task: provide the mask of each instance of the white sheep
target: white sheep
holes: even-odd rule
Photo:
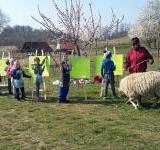
[[[150,72],[139,73],[135,73],[125,77],[121,80],[119,88],[119,91],[123,92],[129,99],[129,102],[137,109],[140,104],[141,96],[148,96],[155,97],[158,102],[158,98],[160,98],[160,72],[152,71],[148,71]],[[136,100],[136,104],[135,102]]]

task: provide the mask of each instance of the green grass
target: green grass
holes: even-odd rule
[[[86,101],[80,98],[72,98],[72,104],[57,104],[54,98],[49,99],[44,103],[33,103],[29,100],[24,102],[16,102],[13,98],[5,97],[0,97],[0,149],[47,149],[92,149],[158,149],[160,145],[160,129],[159,125],[160,119],[159,117],[160,109],[153,109],[146,107],[140,110],[135,110],[129,105],[125,104],[124,99],[119,99],[111,101],[104,101],[97,99],[90,99]]]
[[[96,84],[88,84],[87,87],[88,100],[84,100],[83,87],[79,87],[72,85],[70,89],[70,96],[71,104],[57,104],[57,92],[58,88],[52,85],[52,81],[58,78],[58,71],[57,73],[52,74],[50,78],[46,80],[47,86],[47,91],[48,99],[43,103],[33,103],[30,98],[29,98],[22,102],[17,102],[13,97],[5,96],[0,96],[0,150],[35,150],[39,149],[44,150],[78,150],[76,149],[85,150],[111,150],[129,150],[131,149],[158,150],[160,146],[160,109],[154,109],[150,107],[152,103],[149,99],[144,101],[144,107],[139,110],[134,110],[132,106],[125,103],[128,98],[122,97],[119,99],[111,99],[111,93],[109,93],[110,99],[104,101],[99,98],[100,85]],[[29,84],[33,82],[26,82],[26,91],[30,97],[30,93]],[[149,66],[149,70],[156,70],[157,66],[159,62],[157,61],[153,66]],[[92,62],[92,72],[94,72],[93,66],[95,62]]]

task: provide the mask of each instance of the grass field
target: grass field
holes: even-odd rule
[[[44,150],[86,150],[130,150],[130,149],[156,150],[160,149],[160,109],[154,109],[150,107],[152,103],[148,98],[143,105],[144,107],[139,110],[134,110],[132,106],[125,103],[127,99],[124,96],[119,99],[112,99],[109,94],[110,99],[104,101],[99,98],[100,85],[94,84],[87,84],[88,100],[84,100],[83,93],[83,88],[72,85],[70,89],[70,96],[71,104],[57,104],[57,90],[58,88],[52,85],[52,81],[57,77],[58,79],[58,72],[47,79],[47,95],[49,96],[44,103],[33,103],[30,98],[29,98],[22,102],[17,102],[13,97],[3,96],[0,97],[0,150],[35,150],[39,149]],[[149,70],[156,70],[158,63],[157,61],[154,66],[149,66]],[[26,92],[30,91],[27,81],[26,86]],[[91,70],[95,70],[93,66]]]
[[[141,110],[135,110],[123,102],[123,100],[114,100],[113,102],[96,100],[92,100],[84,101],[75,99],[74,101],[72,98],[72,103],[63,105],[56,104],[55,101],[48,100],[46,103],[33,104],[29,101],[25,102],[17,102],[13,99],[6,98],[0,98],[0,149],[12,149],[16,150],[21,149],[55,149],[59,150],[72,149],[88,149],[92,150],[103,149],[145,149],[159,149],[160,145],[160,129],[159,124],[160,120],[159,116],[160,110],[154,109],[145,108]]]

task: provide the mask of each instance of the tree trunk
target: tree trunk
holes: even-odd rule
[[[158,32],[157,45],[157,57],[159,60],[160,52],[160,45],[159,40],[160,34],[159,36],[160,33]]]
[[[149,40],[147,40],[147,45],[150,49],[151,47],[151,41]]]
[[[81,54],[80,49],[78,44],[76,42],[76,49],[79,57],[80,55],[81,57]]]
[[[155,39],[153,40],[154,44],[154,49],[157,49],[157,39]]]
[[[96,46],[96,57],[97,55],[97,39],[95,40]]]
[[[60,52],[59,55],[59,62],[61,62],[62,58],[62,52]]]
[[[108,49],[109,45],[109,42],[107,38],[107,42],[106,40],[107,43],[106,45]]]

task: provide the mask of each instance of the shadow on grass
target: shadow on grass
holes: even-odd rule
[[[142,104],[142,108],[145,109],[160,109],[160,103],[156,104],[153,102],[146,102]],[[152,105],[155,104],[155,106]]]
[[[102,98],[100,99],[101,98],[97,99],[99,98],[95,99],[94,97],[88,97],[86,101],[84,98],[85,97],[71,97],[69,105],[70,104],[94,104],[109,105],[116,105],[125,104],[126,102],[126,101],[123,97],[121,98],[116,98],[118,99],[112,98],[108,98],[104,100]],[[155,103],[153,102],[143,102],[142,105],[142,109],[159,109],[160,107],[160,103],[159,103],[154,107],[151,106]],[[47,97],[47,100],[44,100],[43,103],[53,103],[53,104],[58,102],[58,98],[56,97]],[[33,101],[32,97],[27,97],[27,101]],[[130,103],[129,105],[131,105]]]
[[[111,105],[116,104],[120,104],[124,103],[124,101],[120,99],[110,99],[112,98],[104,100],[100,99],[93,100],[96,98],[88,97],[87,101],[86,99],[85,101],[84,97],[73,97],[70,99],[70,103],[68,104],[100,104],[109,105],[109,104]],[[47,100],[44,101],[44,103],[57,103],[58,99],[59,98],[53,97],[48,97]]]

